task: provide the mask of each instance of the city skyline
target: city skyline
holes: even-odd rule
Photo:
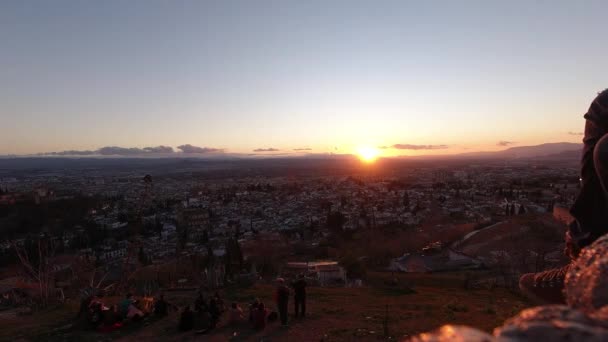
[[[33,155],[39,153],[85,155],[89,152],[112,156],[112,148],[120,147],[119,154],[149,153],[159,155],[171,150],[194,155],[228,153],[264,155],[318,153],[348,154],[372,148],[382,156],[465,153],[555,142],[580,142],[584,123],[582,116],[596,93],[606,87],[602,61],[608,50],[602,43],[603,17],[608,5],[601,1],[579,4],[565,1],[546,3],[513,2],[508,4],[476,2],[470,6],[441,2],[259,2],[128,2],[81,3],[68,1],[37,3],[11,1],[0,3],[0,40],[4,46],[0,61],[0,114],[4,128],[0,140],[0,155]]]

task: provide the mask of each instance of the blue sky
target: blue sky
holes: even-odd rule
[[[579,141],[583,125],[582,115],[597,92],[607,87],[606,1],[249,1],[0,1],[0,116],[3,128],[0,137],[0,155],[73,150],[93,150],[106,146],[136,147],[193,145],[241,154],[265,147],[285,151],[306,147],[313,152],[350,152],[361,146],[426,145],[447,147],[439,149],[385,149],[385,154],[457,153],[462,151],[499,149],[498,140],[522,145],[561,141]]]

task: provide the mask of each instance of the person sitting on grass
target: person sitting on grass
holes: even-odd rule
[[[134,301],[133,294],[129,293],[127,293],[124,299],[120,302],[118,307],[120,315],[123,317],[121,318],[126,318],[129,310],[129,308],[133,303]]]
[[[179,326],[179,330],[182,331],[189,331],[193,329],[194,325],[194,315],[192,311],[191,312],[190,307],[191,306],[187,305],[182,312],[180,317]]]
[[[249,321],[252,325],[254,321],[254,314],[258,307],[260,303],[260,301],[257,297],[249,306]]]
[[[229,323],[232,325],[236,325],[240,324],[244,322],[244,318],[243,311],[240,306],[236,303],[232,303],[231,306],[229,314]]]
[[[104,318],[104,314],[108,309],[103,302],[103,292],[98,292],[96,296],[91,299],[88,305],[88,312],[87,319],[89,323],[90,323],[92,327],[97,327],[102,322]]]
[[[160,317],[164,317],[168,315],[168,310],[169,304],[165,301],[164,296],[165,295],[161,294],[154,304],[154,312],[155,316]]]
[[[222,302],[217,293],[210,299],[209,304],[209,313],[211,317],[210,325],[210,329],[215,329],[220,319],[221,315],[223,311],[222,306]]]
[[[253,325],[254,329],[259,330],[264,330],[266,326],[266,321],[268,313],[268,311],[265,307],[264,303],[259,303],[253,314]]]
[[[118,305],[113,305],[107,310],[103,312],[103,323],[102,332],[110,332],[122,326],[122,320],[118,311]]]
[[[140,321],[144,318],[145,314],[135,305],[137,301],[132,301],[130,305],[128,306],[126,318],[131,321],[136,322]]]

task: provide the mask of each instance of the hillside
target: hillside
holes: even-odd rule
[[[504,289],[464,290],[464,275],[459,273],[396,275],[400,285],[392,287],[384,285],[390,278],[390,273],[371,273],[370,286],[359,288],[310,288],[309,293],[309,316],[303,320],[292,321],[288,329],[283,329],[272,323],[264,332],[254,332],[249,327],[231,328],[222,323],[214,333],[204,335],[206,341],[258,341],[263,338],[267,341],[353,341],[375,341],[384,334],[384,322],[388,306],[388,331],[390,336],[397,340],[450,323],[455,324],[468,324],[489,332],[503,321],[529,304],[520,297]],[[177,331],[178,313],[172,313],[168,318],[138,327],[130,327],[123,331],[106,334],[72,329],[60,332],[53,329],[66,325],[74,313],[63,311],[44,315],[45,325],[36,325],[38,315],[24,317],[13,321],[2,320],[10,325],[11,329],[0,329],[0,340],[19,337],[29,340],[61,341],[70,340],[86,341],[115,340],[127,341],[136,340],[148,341],[157,340],[180,341],[198,340],[203,336],[193,333],[181,333]],[[231,289],[224,292],[227,302],[237,301],[243,307],[254,298],[258,297],[264,302],[272,305],[273,286],[261,284],[247,289]],[[168,296],[176,305],[186,304],[186,297],[172,298]],[[413,287],[415,293],[410,293],[408,286]]]

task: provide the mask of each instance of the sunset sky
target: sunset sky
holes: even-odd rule
[[[0,154],[31,154],[41,152],[96,150],[108,146],[132,148],[191,145],[191,151],[203,153],[218,149],[230,153],[350,153],[364,146],[380,148],[383,155],[448,154],[561,141],[580,142],[584,121],[582,117],[594,95],[608,86],[607,1],[287,1],[228,1],[7,1],[0,1]]]

